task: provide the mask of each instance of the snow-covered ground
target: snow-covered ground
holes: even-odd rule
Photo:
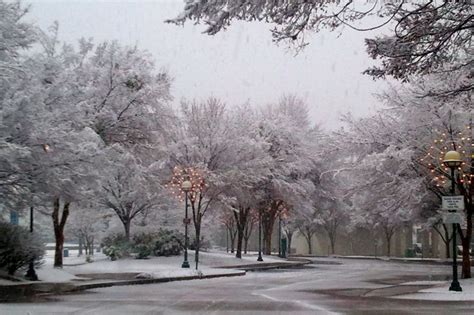
[[[190,269],[183,269],[181,265],[183,261],[183,255],[167,257],[151,257],[148,259],[140,259],[128,258],[112,261],[106,259],[99,260],[89,264],[85,264],[74,266],[65,266],[63,269],[75,275],[80,274],[103,273],[145,273],[154,278],[195,275],[201,273],[205,275],[222,274],[234,272],[233,270],[219,269],[214,267],[252,264],[256,263],[257,256],[253,255],[247,255],[240,259],[234,257],[234,254],[218,252],[200,252],[199,272],[197,274],[195,269],[194,252],[189,250],[188,257],[190,265]],[[285,261],[277,257],[264,257],[266,262],[280,262]]]
[[[87,263],[85,259],[85,255],[78,257],[78,250],[69,250],[69,257],[63,257],[64,269],[53,268],[54,256],[54,250],[48,250],[45,255],[43,265],[36,269],[39,279],[45,282],[66,282],[76,280],[85,280],[75,275],[88,274],[104,274],[137,273],[142,274],[143,278],[153,278],[208,275],[236,273],[234,269],[219,269],[215,267],[255,264],[258,263],[256,253],[245,254],[242,259],[235,258],[235,254],[220,252],[200,252],[199,270],[195,270],[194,251],[188,251],[188,258],[190,265],[189,269],[182,268],[183,255],[167,257],[151,257],[148,259],[134,259],[133,257],[112,261],[101,253],[94,253],[91,263]],[[264,256],[264,262],[286,262],[286,260],[276,257]],[[16,282],[0,279],[0,285],[17,284],[26,282]]]
[[[423,284],[431,284],[437,286],[428,289],[420,290],[418,293],[395,296],[393,298],[401,299],[418,300],[450,301],[474,301],[474,279],[462,279],[459,281],[463,291],[461,292],[449,291],[450,281],[428,281],[424,281],[405,283],[410,285]]]
[[[67,266],[69,265],[73,265],[82,264],[86,263],[86,255],[78,256],[78,250],[69,250],[69,256],[67,257],[63,257],[63,265]],[[54,261],[54,250],[47,250],[45,255],[43,259],[45,265],[53,265]],[[99,252],[95,252],[91,259],[94,261],[104,260],[108,259],[103,253]]]

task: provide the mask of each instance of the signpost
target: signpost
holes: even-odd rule
[[[443,215],[443,223],[446,224],[462,224],[463,222],[463,216],[459,213],[454,212],[450,212]]]
[[[463,216],[459,212],[465,209],[464,200],[464,196],[442,196],[442,210],[447,211],[443,216],[443,223],[448,224],[463,224]]]
[[[464,196],[442,196],[442,210],[455,211],[465,210],[464,201]]]

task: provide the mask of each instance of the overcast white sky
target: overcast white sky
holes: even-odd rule
[[[167,68],[174,79],[172,93],[177,104],[181,98],[205,98],[212,95],[221,98],[229,104],[239,104],[249,101],[254,104],[265,104],[275,101],[284,93],[294,93],[305,99],[309,105],[312,120],[329,129],[340,126],[338,119],[340,113],[350,111],[358,116],[367,114],[377,106],[377,100],[372,96],[386,86],[382,81],[374,82],[370,77],[362,75],[362,71],[374,62],[365,53],[364,38],[375,34],[357,32],[347,28],[342,34],[326,31],[306,37],[311,44],[296,56],[283,45],[277,46],[271,39],[270,24],[235,22],[227,31],[213,36],[202,34],[205,26],[188,23],[183,27],[165,24],[163,20],[176,17],[183,7],[183,0],[128,1],[68,0],[25,0],[32,5],[29,19],[45,29],[57,20],[60,26],[60,38],[71,43],[82,37],[93,37],[96,42],[107,40],[117,40],[124,44],[135,45],[152,53],[158,66]]]

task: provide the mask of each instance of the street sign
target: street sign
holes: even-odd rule
[[[462,196],[443,196],[442,199],[442,208],[443,210],[454,211],[464,210],[465,209],[464,204],[464,197]]]
[[[443,223],[446,224],[462,224],[463,222],[463,217],[461,214],[453,212],[454,213],[446,213],[443,217]]]

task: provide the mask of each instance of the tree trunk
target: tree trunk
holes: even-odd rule
[[[230,240],[231,250],[230,252],[233,253],[235,252],[235,244],[236,232],[231,229],[229,231],[230,236]]]
[[[291,246],[293,233],[290,233],[286,232],[287,240],[287,252],[289,256],[291,253]]]
[[[451,254],[450,247],[450,243],[451,239],[449,233],[449,232],[445,224],[442,224],[443,232],[441,232],[437,226],[433,226],[432,228],[436,231],[442,240],[445,245],[445,252],[446,258],[448,258],[449,259]]]
[[[311,238],[312,235],[305,235],[305,238],[307,242],[308,248],[308,254],[311,255],[312,255],[312,247],[311,240],[312,236]]]
[[[237,232],[237,245],[236,254],[236,258],[242,258],[242,247],[244,235],[244,233],[243,229],[238,229]]]
[[[331,251],[331,255],[334,255],[335,253],[335,235],[331,235],[330,233],[329,240],[330,238]]]
[[[249,238],[245,237],[244,238],[244,254],[247,254],[248,248],[248,244]]]
[[[87,242],[86,248],[87,247],[88,249],[88,255],[92,256],[94,255],[93,244],[93,236],[90,236],[86,238]]]
[[[264,250],[264,254],[271,255],[272,247],[272,237],[274,224],[277,216],[278,211],[280,207],[284,202],[277,200],[271,202],[270,209],[268,209],[262,213],[262,224],[263,232]]]
[[[387,252],[387,256],[390,257],[391,255],[391,235],[386,235],[387,249],[386,247]]]
[[[198,268],[199,260],[200,242],[200,235],[201,225],[199,221],[199,223],[195,222],[195,261],[196,271]]]
[[[78,256],[82,256],[83,254],[83,238],[81,237],[79,237],[79,251]]]
[[[467,211],[466,221],[467,219],[467,227],[466,232],[464,237],[461,236],[462,248],[463,248],[462,263],[462,278],[465,279],[471,278],[471,269],[470,252],[470,248],[472,236],[472,212],[471,207],[468,207]],[[460,227],[458,225],[458,230],[461,231]]]
[[[266,255],[271,255],[272,247],[272,238],[274,222],[275,220],[269,216],[263,216],[266,217],[262,222],[263,228],[263,233],[264,253]]]
[[[69,201],[64,203],[62,214],[60,219],[60,199],[55,197],[53,204],[53,211],[52,215],[54,231],[55,239],[56,245],[55,243],[55,248],[54,267],[61,268],[63,267],[63,259],[64,237],[64,229],[67,219],[69,215],[69,209],[70,205]]]
[[[122,222],[124,227],[126,240],[129,241],[130,239],[130,227],[131,223],[130,220],[128,220],[124,218],[123,220],[122,218]]]
[[[467,238],[463,238],[461,241],[463,250],[462,253],[462,272],[461,276],[464,280],[465,279],[471,278],[471,267],[469,251],[470,247],[470,242],[467,241]]]
[[[237,241],[236,258],[242,258],[242,245],[246,227],[248,223],[249,214],[250,212],[250,208],[248,207],[244,207],[240,206],[239,208],[239,212],[233,212],[236,224],[237,231]]]
[[[249,220],[249,221],[246,226],[244,232],[244,253],[247,254],[248,250],[248,243],[252,233],[253,227],[253,222]]]

